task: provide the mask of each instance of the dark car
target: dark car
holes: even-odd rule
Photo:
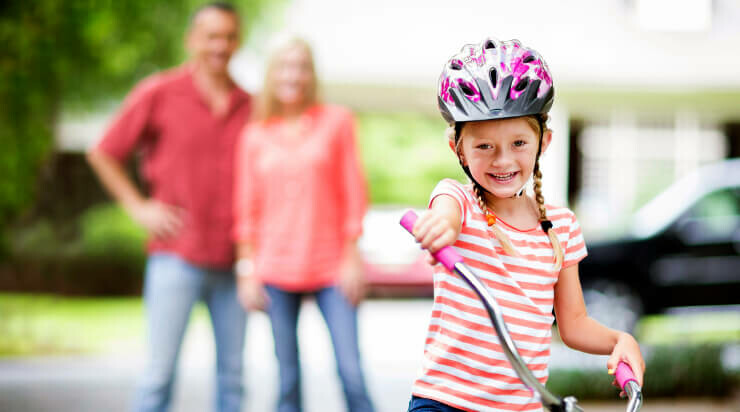
[[[579,270],[585,298],[590,315],[608,325],[629,331],[641,314],[658,313],[668,308],[679,306],[728,305],[740,303],[740,158],[704,167],[679,180],[637,212],[633,220],[629,236],[618,240],[588,244],[589,256],[580,263]]]

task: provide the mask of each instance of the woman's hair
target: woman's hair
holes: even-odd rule
[[[543,196],[541,191],[542,181],[542,173],[539,166],[539,162],[542,136],[546,130],[547,114],[542,114],[535,116],[528,116],[524,117],[530,127],[539,136],[540,140],[536,157],[533,174],[533,185],[538,212],[538,218],[543,230],[547,234],[553,248],[555,259],[554,265],[556,270],[560,270],[564,257],[563,251],[552,224],[547,218],[547,214]],[[507,235],[494,224],[489,224],[495,236],[507,253],[514,256],[519,256]],[[459,159],[462,139],[461,133],[463,126],[458,123],[450,126],[447,130],[447,136],[453,143]],[[488,210],[484,196],[485,189],[468,174],[473,184],[473,188],[480,207],[485,215]]]
[[[306,91],[303,105],[303,109],[315,104],[318,100],[318,81],[316,73],[312,50],[308,42],[297,36],[287,36],[278,40],[269,57],[265,74],[262,91],[259,95],[257,101],[257,105],[254,115],[255,119],[260,120],[264,120],[281,113],[281,104],[277,99],[275,95],[275,89],[276,85],[275,74],[279,67],[281,57],[285,52],[294,48],[299,48],[303,50],[308,57],[308,63],[311,74],[311,81]]]

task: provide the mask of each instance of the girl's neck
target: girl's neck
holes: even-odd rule
[[[495,214],[507,222],[519,228],[529,228],[535,226],[538,220],[535,204],[534,200],[525,194],[519,197],[503,198],[499,198],[487,192],[483,195],[487,206]]]
[[[499,198],[487,192],[484,195],[484,199],[487,206],[496,212],[497,214],[508,215],[516,214],[522,209],[526,208],[528,196],[524,195],[518,197],[504,198]]]

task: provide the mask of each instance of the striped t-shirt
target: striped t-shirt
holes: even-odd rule
[[[435,400],[466,411],[541,411],[542,406],[516,375],[505,356],[483,304],[464,281],[438,264],[434,274],[434,304],[425,346],[422,370],[413,387],[413,395]],[[538,380],[544,384],[547,379],[553,317],[554,288],[559,272],[554,272],[554,253],[549,239],[539,226],[525,230],[515,228],[498,219],[495,224],[508,236],[520,257],[508,256],[489,228],[470,185],[463,185],[451,179],[444,179],[434,189],[431,200],[440,195],[449,195],[458,202],[462,213],[462,231],[453,246],[486,285],[501,307],[506,324],[520,355]],[[587,254],[580,227],[572,210],[547,205],[547,216],[552,222],[564,252],[563,268],[576,264]]]

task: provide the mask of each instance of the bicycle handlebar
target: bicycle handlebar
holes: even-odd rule
[[[455,264],[463,262],[463,258],[451,247],[447,246],[432,254],[436,260],[443,264],[449,271],[454,271]],[[413,227],[418,217],[414,211],[410,210],[401,217],[400,224],[411,234]]]
[[[432,255],[449,270],[456,273],[469,285],[482,301],[490,317],[496,332],[501,342],[504,353],[515,371],[524,384],[533,391],[546,408],[555,411],[582,411],[575,398],[570,396],[563,399],[552,393],[536,379],[520,356],[503,319],[503,313],[499,305],[472,270],[464,263],[464,259],[449,245],[432,254]],[[626,363],[620,362],[615,373],[619,385],[627,394],[630,400],[627,410],[629,412],[638,412],[642,402],[641,390],[631,369]],[[401,219],[400,223],[410,234],[418,217],[413,210],[408,210]]]

